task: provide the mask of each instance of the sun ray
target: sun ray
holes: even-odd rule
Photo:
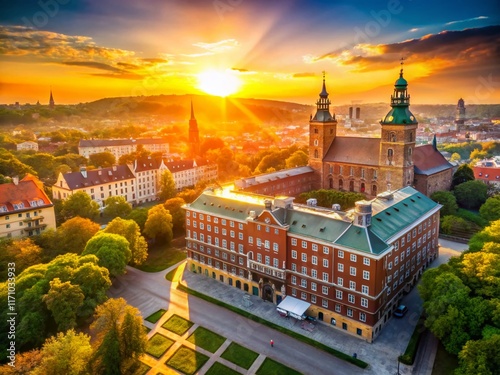
[[[230,70],[208,70],[202,72],[197,75],[199,89],[207,93],[212,95],[225,97],[232,94],[236,93],[239,89],[242,83],[240,79],[236,74],[236,73]]]

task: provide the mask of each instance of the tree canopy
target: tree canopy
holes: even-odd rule
[[[125,217],[131,213],[132,207],[123,196],[110,196],[105,201],[105,207],[103,213],[107,218],[113,219],[117,217]]]
[[[104,231],[106,233],[114,233],[123,236],[129,243],[131,253],[130,264],[135,265],[140,265],[146,260],[148,253],[148,249],[146,240],[141,234],[139,226],[135,221],[122,219],[117,217],[108,224]]]
[[[185,219],[185,211],[182,207],[186,203],[181,197],[175,197],[177,198],[172,198],[166,201],[164,204],[165,209],[171,214],[172,218],[173,232],[180,233],[184,229]]]
[[[94,166],[96,167],[100,167],[104,168],[111,167],[116,163],[116,159],[114,155],[110,152],[109,151],[105,151],[105,152],[96,153],[89,156],[89,163]]]
[[[452,178],[452,188],[454,188],[459,185],[465,182],[474,180],[475,179],[473,171],[471,167],[467,164],[463,164],[458,167]]]
[[[54,239],[55,243],[51,245],[57,247],[59,254],[71,252],[78,254],[82,253],[89,239],[93,237],[98,232],[100,228],[98,224],[87,218],[84,218],[77,216],[68,220],[58,227]]]
[[[454,192],[457,202],[461,207],[468,209],[479,209],[481,205],[485,202],[488,197],[488,189],[487,185],[483,182],[478,180],[474,180],[470,181],[464,182],[459,185],[455,187]]]
[[[452,192],[446,191],[438,191],[433,193],[430,198],[443,206],[441,209],[441,216],[452,215],[456,215],[458,208],[457,201],[455,197]]]
[[[102,233],[95,236],[89,240],[82,254],[83,255],[94,254],[99,260],[99,265],[104,267],[109,270],[110,275],[115,276],[121,275],[125,272],[125,268],[131,257],[131,251],[129,247],[129,242],[121,235],[109,233]]]
[[[312,198],[316,198],[318,206],[326,207],[331,208],[333,204],[339,204],[342,210],[347,210],[355,206],[356,201],[364,200],[365,196],[360,193],[348,192],[344,192],[333,190],[320,189],[322,190],[311,191],[306,193],[300,194],[296,201],[299,203],[306,203],[307,199]]]
[[[65,200],[63,202],[62,206],[61,215],[65,221],[77,216],[94,220],[98,217],[99,213],[99,205],[94,201],[91,198],[88,194],[82,191],[80,191],[71,195]]]
[[[489,221],[495,221],[500,219],[500,194],[492,197],[488,198],[482,206],[481,206],[479,211],[481,216],[485,219]]]
[[[169,245],[173,237],[172,224],[172,217],[163,205],[158,205],[151,208],[148,213],[148,218],[145,224],[144,232],[146,236],[152,239],[162,238]]]
[[[165,201],[176,196],[177,190],[175,186],[175,182],[172,174],[169,170],[165,170],[161,175],[159,185],[159,198],[161,201]]]

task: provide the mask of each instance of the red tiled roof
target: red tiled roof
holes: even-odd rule
[[[425,145],[416,147],[414,151],[413,158],[415,170],[415,174],[427,175],[431,175],[440,172],[444,170],[453,168],[453,166],[446,160],[442,154],[431,145]]]
[[[475,166],[473,169],[475,179],[485,181],[496,182],[500,182],[500,168],[496,167],[490,167]]]
[[[360,164],[364,165],[379,166],[380,143],[380,138],[341,137],[336,137],[326,155],[323,161],[332,162],[338,162],[352,164]]]
[[[0,214],[6,214],[25,210],[30,208],[51,206],[53,204],[43,190],[43,186],[40,181],[36,180],[37,179],[30,175],[23,180],[19,181],[17,185],[13,183],[0,184]],[[14,204],[20,204],[20,203],[24,204],[22,208],[14,208]],[[33,206],[31,202],[36,202]],[[2,208],[5,207],[6,211]]]

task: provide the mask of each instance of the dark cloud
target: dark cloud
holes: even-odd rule
[[[310,77],[314,77],[317,75],[314,73],[307,72],[303,72],[301,73],[297,73],[293,74],[293,77],[296,78],[303,78]]]
[[[231,70],[232,70],[244,73],[244,72],[248,72],[248,69],[240,68],[231,68]]]
[[[61,62],[61,64],[73,66],[82,66],[97,69],[109,71],[117,73],[121,73],[125,72],[121,69],[102,63],[90,61],[63,61],[65,62]],[[120,64],[119,62],[118,65]]]

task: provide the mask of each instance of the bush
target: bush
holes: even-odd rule
[[[404,354],[399,357],[399,361],[404,364],[409,365],[413,365],[418,348],[419,343],[422,335],[425,331],[424,323],[424,319],[421,315],[416,326],[408,344]]]

